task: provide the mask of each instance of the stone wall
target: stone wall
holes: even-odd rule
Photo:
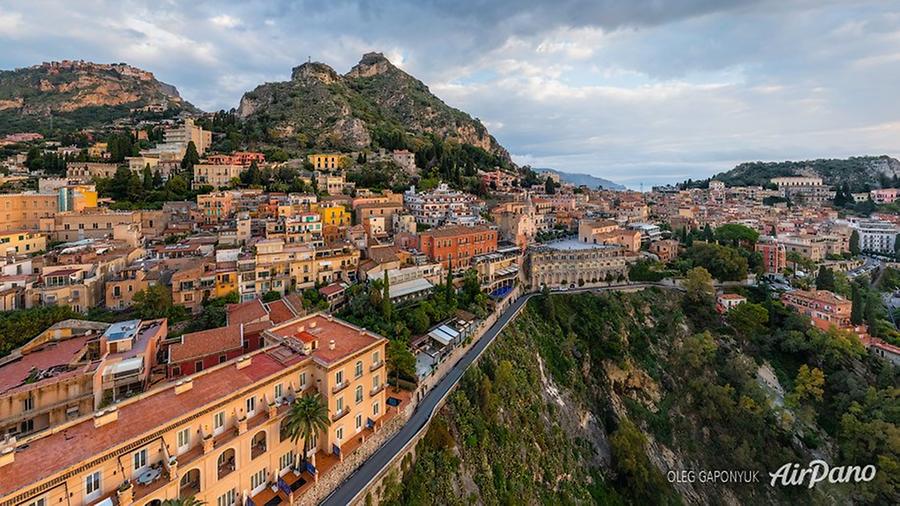
[[[380,428],[376,433],[371,436],[355,451],[346,456],[343,461],[337,464],[326,473],[322,473],[318,481],[295,503],[299,506],[315,505],[327,497],[331,492],[380,448],[384,444],[400,430],[412,414],[412,403],[408,403],[400,413]]]

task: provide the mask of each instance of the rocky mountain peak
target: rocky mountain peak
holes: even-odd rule
[[[318,62],[307,62],[292,69],[292,80],[300,80],[305,81],[314,80],[319,81],[325,84],[330,84],[340,80],[341,78],[339,74],[326,64]]]
[[[348,78],[370,77],[376,75],[382,74],[397,69],[381,52],[370,52],[363,55],[359,63],[350,70],[347,75]]]

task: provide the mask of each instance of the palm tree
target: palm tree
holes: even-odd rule
[[[162,501],[161,506],[202,506],[206,504],[205,502],[199,500],[194,496],[190,496],[185,498],[169,499]]]
[[[305,460],[311,439],[320,432],[326,431],[330,425],[330,420],[327,407],[321,394],[317,392],[313,394],[297,398],[292,405],[287,415],[285,429],[292,443],[296,444],[301,438],[304,442],[303,456]]]

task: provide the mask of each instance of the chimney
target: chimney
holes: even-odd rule
[[[117,420],[118,416],[118,410],[116,406],[99,411],[93,414],[93,418],[95,429],[113,422]]]
[[[331,339],[329,342],[329,350],[334,350],[335,348],[335,343],[334,339]]]
[[[252,360],[251,357],[247,356],[242,356],[237,360],[236,365],[237,369],[242,369],[250,365]]]
[[[311,322],[310,322],[309,326],[311,329],[316,327],[317,326],[317,322],[313,321]]]
[[[185,379],[177,382],[175,386],[175,394],[178,395],[187,391],[191,390],[193,385],[193,379]]]

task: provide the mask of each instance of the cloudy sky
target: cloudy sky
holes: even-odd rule
[[[154,72],[161,80],[176,85],[184,97],[205,110],[236,107],[242,93],[262,82],[288,79],[292,67],[312,57],[346,73],[365,51],[381,51],[400,67],[424,81],[444,101],[479,117],[520,163],[604,176],[633,187],[709,176],[743,161],[795,159],[900,153],[900,1],[585,0],[480,0],[248,1],[220,2],[157,0],[152,2],[1,1],[0,9],[0,68],[9,69],[51,60],[72,59],[129,63]]]

